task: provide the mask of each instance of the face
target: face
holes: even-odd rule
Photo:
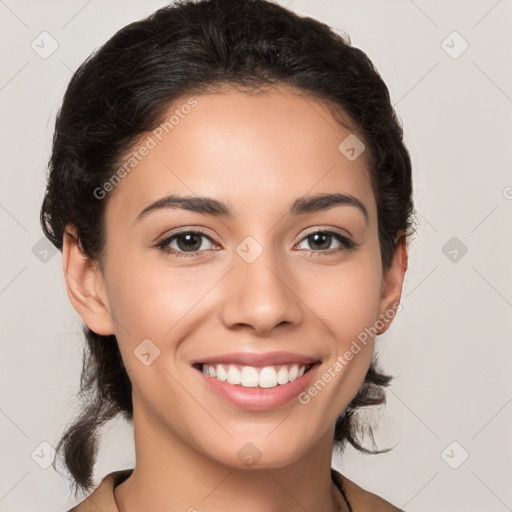
[[[176,442],[223,464],[241,466],[240,448],[262,454],[260,465],[277,467],[299,458],[323,439],[332,438],[335,420],[361,387],[375,346],[372,328],[399,300],[403,275],[403,259],[383,274],[379,244],[376,205],[364,156],[349,159],[338,147],[352,132],[336,122],[323,103],[279,86],[257,96],[231,90],[217,94],[196,95],[185,109],[189,97],[174,105],[166,119],[179,109],[171,129],[145,134],[136,151],[143,156],[107,197],[106,220],[107,245],[103,270],[97,272],[95,284],[100,307],[81,316],[99,334],[115,334],[133,387],[134,421],[145,434]],[[209,360],[211,376],[203,373],[199,364]],[[378,333],[388,329],[392,316],[378,326]],[[234,384],[239,378],[249,386]],[[276,377],[283,382],[274,387]]]

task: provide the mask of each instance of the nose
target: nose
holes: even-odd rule
[[[291,327],[299,325],[303,319],[304,305],[292,273],[283,260],[279,261],[274,257],[271,250],[264,250],[260,256],[254,261],[249,263],[236,254],[234,258],[234,267],[223,282],[222,291],[222,306],[221,310],[222,320],[226,327],[232,329],[239,329],[246,328],[252,330],[259,336],[268,336],[279,326],[286,326]]]

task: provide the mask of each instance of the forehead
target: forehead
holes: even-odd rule
[[[283,87],[276,87],[262,93],[250,94],[232,89],[219,93],[185,96],[176,101],[165,113],[162,124],[152,131],[142,134],[140,141],[124,159],[126,172],[111,195],[106,212],[114,211],[124,220],[133,219],[149,203],[170,194],[177,194],[215,197],[232,205],[235,215],[264,210],[282,212],[284,207],[300,196],[322,192],[340,192],[354,195],[366,204],[370,218],[375,214],[374,199],[364,151],[357,159],[347,158],[345,141],[351,141],[356,134],[335,120],[330,110],[324,102]]]

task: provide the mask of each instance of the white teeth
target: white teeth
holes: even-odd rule
[[[297,378],[298,374],[299,368],[297,364],[293,364],[289,372],[289,377],[290,381],[294,381]]]
[[[277,373],[277,381],[279,385],[287,384],[289,381],[288,375],[288,371],[286,367],[281,367]]]
[[[240,375],[240,382],[243,387],[258,387],[258,372],[254,367],[246,366],[241,369]]]
[[[228,371],[227,374],[227,382],[231,384],[240,384],[241,382],[241,374],[239,370],[233,365],[229,365]]]
[[[265,367],[260,371],[259,376],[259,386],[262,388],[269,388],[276,387],[278,383],[277,373],[274,367],[270,366],[271,367]],[[285,370],[286,372],[286,367],[283,367]]]
[[[217,373],[216,378],[222,381],[226,381],[227,379],[227,373],[223,366],[219,365],[217,365]]]
[[[241,371],[236,365],[230,364],[202,365],[202,370],[205,374],[223,381],[227,381],[228,383],[245,387],[249,387],[272,388],[278,385],[284,385],[295,380],[306,372],[306,365],[299,366],[296,362],[289,367],[285,366],[274,367],[270,366],[259,368],[248,366],[241,367]]]

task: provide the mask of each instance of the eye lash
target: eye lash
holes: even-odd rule
[[[359,244],[355,243],[353,240],[338,233],[334,232],[327,232],[336,236],[339,241],[345,245],[347,249],[352,249],[356,248]]]

